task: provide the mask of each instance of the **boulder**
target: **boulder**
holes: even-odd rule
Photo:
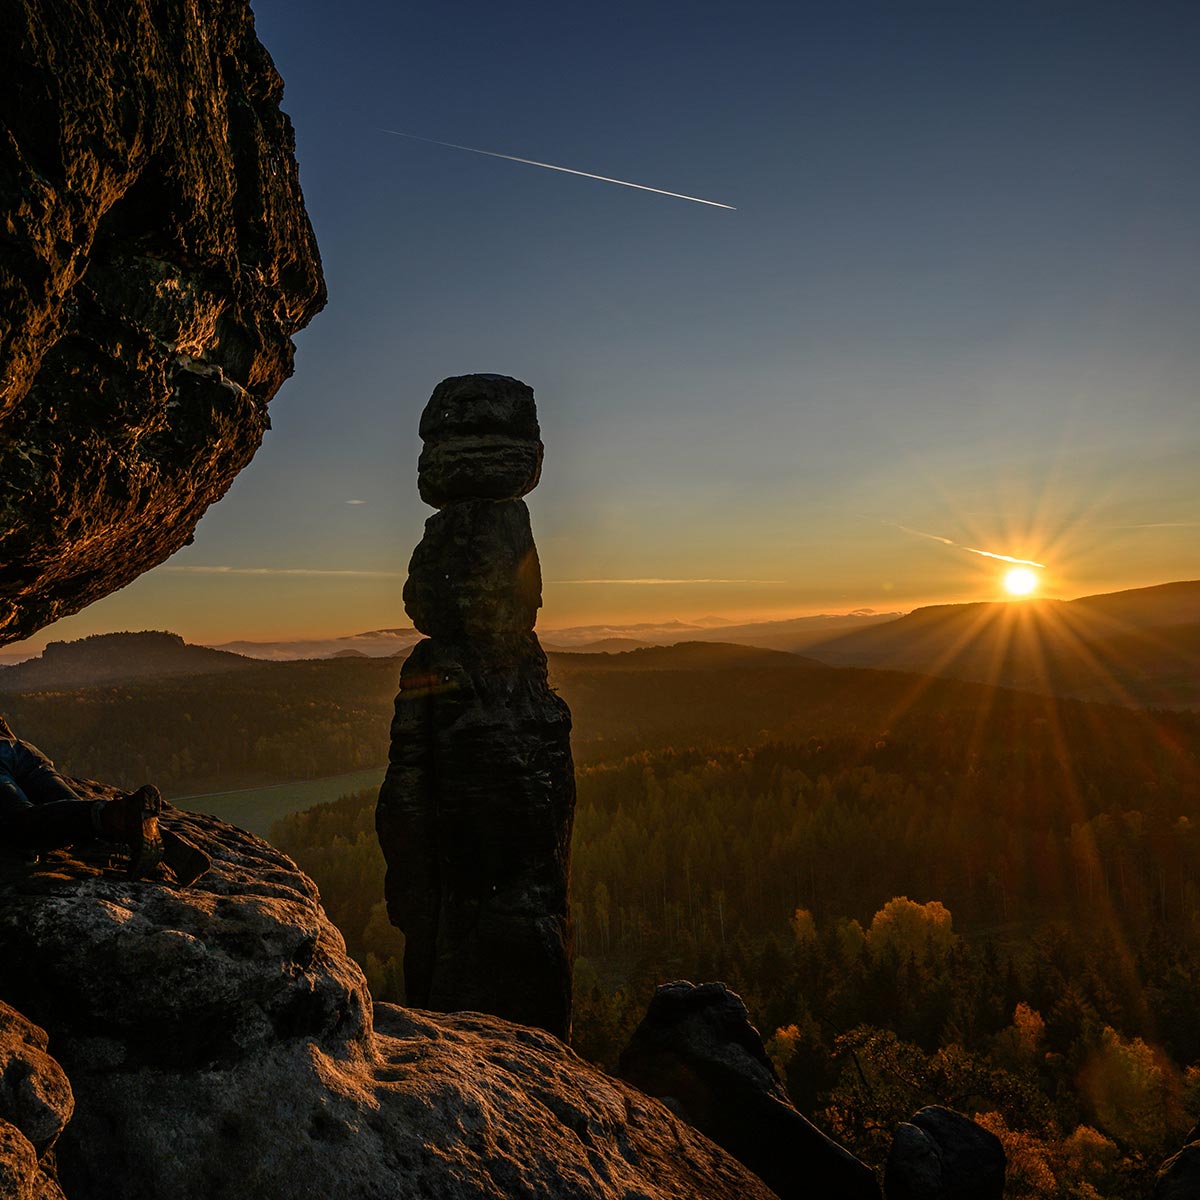
[[[55,852],[34,866],[9,860],[0,869],[0,994],[45,1027],[74,1088],[76,1112],[55,1146],[63,1189],[72,1200],[242,1200],[511,1200],[654,1200],[703,1196],[713,1200],[771,1200],[771,1192],[746,1169],[658,1103],[585,1063],[552,1035],[479,1013],[437,1014],[371,1004],[362,976],[321,907],[316,888],[286,857],[261,840],[212,818],[168,808],[162,821],[210,854],[214,867],[190,890],[162,878],[129,882],[118,864],[85,852]]]
[[[568,900],[569,856],[575,797],[569,709],[548,685],[546,658],[533,631],[541,596],[540,569],[523,494],[536,484],[542,455],[533,392],[524,383],[499,375],[476,375],[445,379],[434,391],[419,424],[425,446],[419,465],[421,495],[441,510],[430,519],[411,559],[403,596],[407,613],[427,639],[418,644],[402,667],[392,726],[389,766],[379,797],[376,825],[387,868],[385,888],[390,919],[405,933],[405,993],[409,1003],[442,1011],[475,1009],[570,1037],[572,934]]]
[[[6,1200],[64,1200],[63,1194],[52,1174],[45,1171],[39,1162],[34,1148],[15,1126],[0,1117],[0,1195]]]
[[[740,997],[721,983],[694,984],[681,980],[658,987],[646,1014],[620,1059],[620,1076],[650,1095],[656,1096],[757,1174],[783,1200],[811,1200],[815,1197],[837,1197],[841,1200],[878,1200],[879,1190],[872,1170],[812,1125],[792,1105]]]
[[[47,1034],[7,1004],[0,1002],[0,1196],[17,1200],[47,1200],[61,1196],[48,1154],[71,1116],[74,1102],[70,1086],[60,1065],[49,1055]]]
[[[325,292],[316,243],[303,205],[290,123],[279,107],[283,83],[255,34],[248,0],[211,0],[203,5],[79,0],[67,6],[34,0],[0,0],[0,404],[0,644],[21,638],[119,588],[187,543],[199,519],[253,456],[268,425],[267,404],[292,370],[292,336],[323,307]]]
[[[930,1106],[921,1110],[897,1129],[885,1170],[885,1193],[888,1200],[1003,1200],[1007,1158],[998,1137],[965,1116],[940,1106]]]

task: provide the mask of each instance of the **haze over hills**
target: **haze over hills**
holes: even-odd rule
[[[1186,581],[1068,600],[1038,600],[931,606],[902,615],[862,611],[738,625],[710,616],[702,624],[677,621],[620,626],[591,626],[545,631],[541,641],[549,654],[597,669],[652,670],[669,665],[655,650],[675,646],[674,667],[689,656],[705,667],[748,664],[736,647],[803,655],[808,666],[871,667],[939,675],[1076,698],[1158,707],[1200,707],[1200,583]],[[383,629],[340,638],[271,643],[237,642],[214,648],[186,644],[178,635],[152,632],[97,635],[73,643],[51,643],[42,657],[0,669],[0,691],[11,692],[227,671],[267,662],[403,657],[421,636],[412,626]],[[697,657],[702,646],[712,646],[714,655]],[[755,666],[769,666],[766,655]]]
[[[878,667],[942,675],[1083,699],[1166,707],[1200,706],[1200,581],[1184,581],[1064,601],[1046,600],[935,606],[920,609],[888,623],[847,633],[807,648],[812,657],[835,666]]]
[[[832,669],[817,660],[786,652],[728,642],[685,641],[668,646],[649,646],[617,652],[548,651],[555,671],[617,671],[708,670],[743,668],[813,669],[827,671]]]
[[[213,648],[255,659],[274,661],[327,658],[341,655],[347,651],[354,651],[368,657],[389,657],[405,652],[423,636],[411,626],[393,627],[333,638],[288,640],[275,642],[264,642],[244,640],[223,643]]]
[[[711,615],[690,621],[676,620],[622,624],[603,624],[557,628],[539,627],[539,637],[546,651],[616,653],[653,645],[671,645],[685,641],[714,641],[739,643],[773,649],[794,651],[841,633],[896,619],[901,613],[862,609],[842,614],[820,614],[780,620],[745,623]],[[351,649],[371,657],[389,657],[406,651],[423,636],[410,625],[358,633],[336,638],[270,642],[238,641],[223,643],[215,648],[255,658],[280,661],[293,659],[330,657]]]

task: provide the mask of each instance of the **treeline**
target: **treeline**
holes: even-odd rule
[[[3,711],[18,734],[47,752],[65,772],[126,787],[154,781],[169,795],[183,795],[340,774],[381,765],[387,758],[388,729],[399,672],[398,661],[365,659],[256,664],[237,671],[76,689],[17,693],[3,697]]]
[[[739,928],[756,937],[778,928],[796,907],[866,919],[891,897],[908,891],[941,898],[967,926],[985,929],[1034,920],[1062,920],[1088,927],[1100,922],[1135,943],[1158,927],[1193,926],[1200,917],[1200,797],[1194,752],[1173,751],[1158,764],[1040,758],[1029,751],[978,753],[958,770],[936,746],[880,741],[864,754],[854,739],[831,737],[798,745],[775,743],[744,750],[714,749],[647,753],[581,770],[573,885],[581,951],[587,954],[686,954]]]
[[[687,644],[614,656],[551,654],[549,677],[573,709],[575,762],[584,766],[664,748],[713,745],[756,747],[775,741],[806,743],[809,736],[843,739],[866,762],[882,740],[897,754],[937,755],[946,774],[968,773],[979,756],[1014,773],[1014,789],[1056,796],[1078,773],[1063,757],[1087,764],[1079,778],[1098,792],[1101,809],[1123,803],[1112,791],[1130,763],[1145,765],[1145,786],[1169,790],[1187,768],[1180,761],[1199,740],[1200,716],[1186,712],[1151,713],[1063,701],[975,684],[882,671],[825,668],[784,653],[718,645]],[[141,680],[127,684],[11,693],[0,706],[20,734],[38,745],[70,772],[130,787],[150,779],[177,795],[346,773],[386,762],[389,726],[400,669],[395,658],[254,663],[228,673]],[[1065,812],[1068,793],[1051,807]],[[1086,810],[1095,798],[1085,793],[1080,802]]]

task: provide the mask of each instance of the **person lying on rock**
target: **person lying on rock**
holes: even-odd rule
[[[163,840],[157,823],[163,801],[157,788],[150,784],[111,799],[81,798],[40,750],[17,737],[4,719],[0,716],[0,844],[27,851],[40,852],[82,842],[101,840],[126,845],[130,853],[129,877],[138,879],[150,873],[163,857]]]

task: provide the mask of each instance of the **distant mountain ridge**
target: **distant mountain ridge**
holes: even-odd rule
[[[690,667],[783,665],[784,651],[794,665],[881,668],[974,681],[1073,698],[1151,707],[1200,708],[1200,581],[1184,581],[1066,600],[1036,600],[927,606],[902,615],[863,611],[736,625],[709,616],[701,628],[678,621],[622,626],[591,626],[545,631],[541,638],[548,653],[561,656],[561,664],[628,671],[675,670]],[[201,675],[298,660],[403,658],[422,635],[411,626],[377,630],[334,639],[270,643],[236,642],[217,648],[186,644],[179,635],[154,631],[98,635],[69,643],[50,643],[41,657],[0,669],[0,693],[77,687],[172,676]],[[779,653],[779,660],[743,655],[746,649]],[[616,636],[616,629],[639,630],[639,636]]]
[[[829,638],[831,634],[859,629],[898,618],[902,613],[859,609],[845,614],[821,614],[761,622],[737,622],[712,615],[692,621],[673,620],[624,624],[608,624],[538,629],[539,638],[547,651],[617,653],[652,645],[665,646],[687,641],[733,642],[775,650],[802,651],[809,645]],[[368,657],[392,657],[403,654],[424,636],[411,625],[357,633],[336,638],[283,640],[275,642],[237,641],[221,644],[214,648],[258,659],[280,661],[344,656],[346,651],[356,651]]]
[[[1032,600],[923,607],[890,622],[838,636],[808,647],[809,655],[833,666],[876,667],[939,675],[1077,698],[1166,707],[1200,707],[1200,581],[1184,581],[1066,600]]]
[[[76,688],[141,679],[199,675],[234,671],[255,665],[249,658],[203,646],[188,644],[177,634],[161,631],[143,631],[93,635],[73,642],[50,642],[40,657],[0,668],[0,692],[32,691],[58,687]]]
[[[406,652],[423,637],[413,626],[405,626],[376,630],[333,638],[315,639],[300,639],[265,642],[245,640],[223,643],[213,648],[255,659],[269,661],[290,661],[304,659],[319,659],[359,654],[366,657],[392,657]]]
[[[791,653],[735,643],[687,641],[668,646],[648,646],[616,653],[606,652],[550,651],[556,670],[659,671],[663,670],[686,671],[743,668],[775,668],[795,670],[807,667],[823,671],[831,670],[825,663]]]

